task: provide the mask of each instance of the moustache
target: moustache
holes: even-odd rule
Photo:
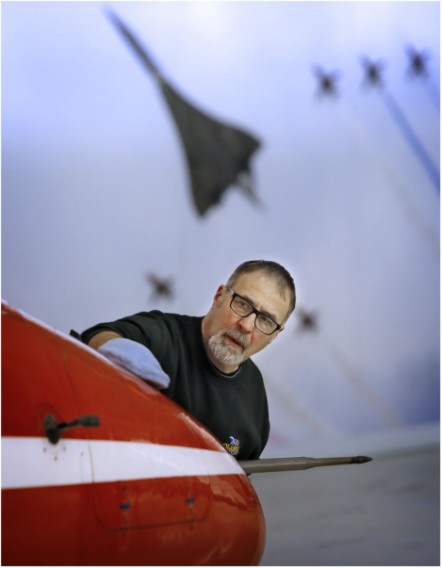
[[[226,331],[223,335],[229,337],[242,346],[244,350],[248,348],[249,344],[247,337],[242,334],[242,333],[235,329],[231,329],[233,330]]]

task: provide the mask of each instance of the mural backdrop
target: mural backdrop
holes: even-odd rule
[[[140,311],[154,309],[200,315],[208,310],[215,292],[239,262],[257,257],[278,260],[295,276],[299,304],[283,335],[255,359],[266,378],[273,430],[266,454],[294,453],[301,444],[403,428],[439,420],[439,135],[439,2],[387,2],[22,2],[2,3],[2,298],[65,333]]]

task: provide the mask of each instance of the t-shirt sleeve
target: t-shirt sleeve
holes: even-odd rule
[[[112,331],[120,335],[125,338],[141,343],[153,351],[157,358],[163,358],[170,348],[171,336],[166,324],[155,312],[142,312],[137,314],[119,319],[112,322],[106,322],[98,324],[86,330],[81,334],[81,338],[84,343],[88,343],[95,334],[104,331]]]
[[[171,385],[167,391],[171,389],[174,384],[177,373],[179,359],[178,354],[178,344],[176,335],[176,331],[173,324],[173,319],[159,311],[155,310],[150,312],[142,312],[110,322],[100,323],[86,330],[81,334],[81,338],[84,343],[88,343],[93,336],[102,331],[113,331],[125,338],[136,341],[149,348],[171,380]]]
[[[81,333],[81,340],[86,344],[97,334],[103,331],[112,331],[124,337],[138,342],[143,344],[147,344],[146,335],[136,321],[133,321],[133,317],[127,317],[129,318],[124,318],[111,322],[103,322],[87,329]]]

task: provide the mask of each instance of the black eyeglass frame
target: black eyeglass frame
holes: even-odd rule
[[[232,294],[232,299],[230,303],[230,307],[234,313],[238,315],[243,318],[250,316],[253,312],[255,314],[255,318],[254,325],[257,330],[264,335],[270,336],[282,328],[283,324],[280,324],[274,321],[272,318],[256,309],[250,302],[250,301],[234,291],[231,287],[227,286],[226,285],[226,289]],[[258,316],[262,316],[274,323],[276,327],[271,333],[267,333],[258,328],[256,324],[257,318]],[[232,306],[233,302],[237,296],[239,298],[249,305],[251,310],[248,314],[244,315],[239,314]]]

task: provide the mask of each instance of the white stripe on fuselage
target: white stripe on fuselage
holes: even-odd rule
[[[119,481],[126,480],[215,475],[245,474],[235,459],[226,452],[194,448],[138,442],[82,440],[76,439],[62,439],[55,445],[50,443],[46,438],[32,437],[2,437],[2,489],[55,486]]]

